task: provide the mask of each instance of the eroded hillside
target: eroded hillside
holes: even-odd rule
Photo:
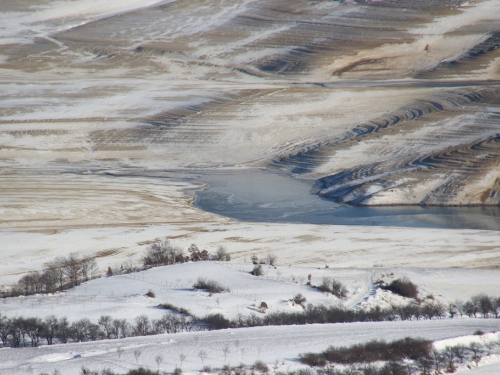
[[[32,176],[42,170],[50,182],[65,183],[60,173],[113,169],[141,170],[145,167],[157,169],[277,168],[322,181],[321,195],[343,202],[358,204],[498,204],[500,90],[498,86],[500,64],[499,33],[500,6],[496,0],[471,2],[457,1],[218,1],[108,2],[104,5],[91,5],[81,0],[70,5],[47,1],[31,5],[10,1],[2,3],[2,47],[0,69],[0,159],[2,167],[3,201],[18,198],[18,185],[12,175]],[[87,178],[89,191],[95,182]]]

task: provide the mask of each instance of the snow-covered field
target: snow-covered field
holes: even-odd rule
[[[8,298],[1,301],[0,310],[8,318],[53,315],[68,318],[71,322],[85,317],[96,323],[101,315],[110,315],[116,319],[126,319],[133,324],[136,316],[145,315],[152,319],[158,319],[170,311],[159,308],[159,304],[166,303],[185,308],[197,316],[219,313],[229,319],[234,319],[239,315],[262,314],[257,307],[265,301],[269,308],[267,313],[281,311],[303,311],[302,307],[289,301],[300,292],[313,305],[341,305],[349,308],[357,306],[385,307],[405,302],[390,293],[375,289],[374,280],[408,276],[418,283],[425,283],[421,291],[422,298],[431,293],[434,299],[447,303],[459,298],[465,300],[478,293],[498,292],[496,286],[500,285],[499,272],[486,270],[479,272],[471,270],[445,269],[434,271],[414,269],[410,270],[399,269],[382,271],[345,269],[321,269],[281,266],[264,266],[265,275],[260,277],[249,275],[253,265],[247,263],[221,262],[198,262],[156,268],[131,274],[99,278],[82,284],[65,292],[52,295]],[[440,350],[449,345],[500,340],[499,333],[482,336],[458,337],[470,335],[476,331],[493,332],[500,331],[500,319],[484,319],[456,318],[444,320],[365,323],[354,323],[277,327],[244,328],[207,332],[194,332],[72,344],[61,344],[36,348],[0,349],[0,372],[12,374],[36,374],[59,369],[64,374],[78,374],[82,365],[95,369],[110,368],[116,371],[125,371],[138,365],[155,368],[155,358],[161,354],[164,359],[159,369],[170,371],[180,364],[180,354],[187,355],[181,367],[186,371],[199,371],[205,364],[219,369],[225,364],[236,365],[243,363],[251,365],[257,358],[269,364],[278,372],[299,367],[298,354],[306,352],[320,352],[330,345],[344,346],[372,339],[394,339],[408,336],[425,338],[436,342],[436,348]],[[319,284],[324,276],[340,280],[348,288],[348,298],[342,300],[305,285],[309,273],[313,285]],[[200,276],[213,280],[228,288],[229,292],[213,294],[191,288]],[[500,368],[500,355],[492,355],[484,358],[481,364],[493,369]],[[202,365],[197,353],[204,349],[208,356]],[[226,360],[222,350],[227,344],[231,348]],[[138,349],[143,353],[136,362],[133,352]],[[155,299],[144,295],[150,290],[155,293]],[[119,346],[125,352],[119,357],[117,351]],[[460,284],[468,287],[460,290]]]
[[[119,340],[107,340],[88,343],[70,344],[18,349],[0,349],[2,361],[0,371],[6,374],[36,374],[60,369],[64,375],[79,374],[82,364],[94,370],[109,367],[123,372],[139,364],[156,370],[155,356],[162,355],[164,360],[159,369],[171,372],[175,367],[180,365],[180,354],[185,354],[186,358],[182,367],[186,372],[198,371],[205,365],[217,368],[225,364],[237,365],[241,363],[252,365],[258,358],[279,371],[287,371],[298,367],[297,358],[300,353],[321,351],[330,345],[350,345],[368,340],[384,338],[389,340],[403,338],[407,336],[419,337],[435,341],[461,336],[471,335],[477,329],[491,331],[500,329],[498,321],[479,319],[469,320],[448,320],[404,322],[358,323],[276,327],[260,327],[217,331],[130,338]],[[207,357],[203,364],[198,356],[200,350],[206,351]],[[229,344],[230,352],[224,361],[223,348]],[[137,363],[133,353],[138,348],[141,353]],[[125,350],[119,358],[117,351],[118,346]],[[498,370],[500,366],[497,364],[488,366]],[[464,338],[468,342],[475,337]]]

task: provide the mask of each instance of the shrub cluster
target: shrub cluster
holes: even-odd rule
[[[170,265],[177,263],[204,261],[212,260],[213,261],[230,261],[231,257],[225,246],[219,245],[215,253],[211,254],[206,250],[201,250],[193,243],[188,249],[189,255],[185,255],[184,250],[171,244],[169,240],[156,239],[153,243],[148,246],[145,251],[142,259],[144,266],[151,267]]]
[[[340,282],[338,280],[332,279],[328,277],[323,277],[321,284],[320,285],[316,287],[323,292],[330,293],[331,293],[340,299],[346,298],[348,292],[346,287]]]
[[[293,303],[299,305],[303,307],[305,306],[306,298],[300,293],[299,293],[295,295],[291,300]]]
[[[251,274],[255,276],[262,276],[264,273],[263,269],[261,265],[255,265],[253,269],[250,273]]]
[[[88,369],[87,367],[83,366],[82,365],[81,371],[81,375],[121,375],[117,373],[108,368],[100,371]],[[153,371],[149,369],[143,368],[145,367],[140,367],[138,368],[129,370],[128,372],[123,375],[160,375],[160,371]],[[40,374],[43,375],[49,375],[51,374],[45,373]]]
[[[163,240],[157,239],[152,243],[148,246],[144,252],[142,259],[144,266],[152,266],[154,267],[174,264],[177,262],[183,263],[184,262],[189,261],[189,257],[186,257],[183,252],[183,249],[174,246],[170,243],[168,239]]]
[[[187,316],[191,316],[191,314],[187,309],[175,306],[169,303],[164,303],[159,305],[159,307],[170,310],[176,312],[180,314],[183,314]]]
[[[324,366],[327,363],[349,364],[362,363],[371,363],[379,361],[401,361],[405,359],[417,360],[421,358],[430,356],[432,352],[432,342],[424,339],[415,339],[407,336],[406,338],[389,342],[373,340],[365,343],[357,344],[347,347],[342,347],[336,348],[331,346],[325,351],[320,354],[308,353],[300,355],[301,362],[308,365],[319,366],[315,363],[321,362]]]
[[[268,253],[263,259],[259,259],[256,255],[252,255],[251,260],[254,265],[263,264],[267,264],[271,266],[276,266],[277,264],[278,257],[273,253]]]
[[[199,289],[204,290],[210,293],[222,293],[231,291],[229,289],[224,287],[214,280],[207,280],[206,278],[200,277],[199,277],[196,282],[193,286],[194,289]]]
[[[394,293],[404,297],[416,299],[418,298],[418,287],[407,278],[405,277],[403,278],[399,278],[393,281],[389,285],[381,286],[383,289],[388,290]]]
[[[243,364],[233,367],[226,365],[219,369],[213,369],[208,366],[204,366],[201,372],[208,373],[213,373],[221,375],[245,375],[250,374],[255,375],[255,373],[267,374],[270,370],[267,364],[259,360],[258,360],[249,368]],[[96,370],[91,370],[82,366],[81,375],[119,375],[110,369],[105,369],[100,371]],[[160,375],[160,371],[154,371],[141,367],[130,370],[124,375]],[[182,375],[182,368],[176,367],[172,374],[175,375]],[[40,375],[51,375],[44,373]],[[166,375],[166,372],[162,373]]]
[[[485,354],[491,355],[494,346],[500,346],[500,342],[493,342],[482,344],[474,342],[466,346],[462,345],[448,346],[440,351],[433,349],[432,342],[407,337],[407,338],[386,343],[382,341],[372,341],[367,343],[353,345],[349,347],[336,348],[330,347],[320,354],[308,353],[300,355],[300,361],[308,366],[317,367],[316,371],[311,371],[311,375],[408,375],[423,375],[453,373],[459,365],[477,366]],[[343,370],[336,370],[330,366],[331,362],[350,366]],[[382,366],[377,367],[370,364],[383,362]]]

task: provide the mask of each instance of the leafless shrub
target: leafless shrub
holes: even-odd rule
[[[185,354],[184,353],[180,353],[179,355],[180,363],[181,368],[183,364],[183,363],[186,359],[187,358]]]
[[[155,361],[157,365],[158,369],[159,372],[159,370],[160,365],[163,361],[163,357],[161,355],[157,355],[155,358]]]
[[[255,276],[262,276],[264,273],[263,269],[261,265],[256,265],[250,273]]]
[[[219,293],[228,292],[231,291],[227,288],[226,288],[221,285],[216,281],[212,280],[207,280],[206,278],[200,277],[199,276],[196,283],[192,285],[194,289],[201,289],[206,291],[210,293]]]
[[[318,356],[322,358],[326,361],[346,365],[357,363],[370,363],[380,361],[399,361],[408,358],[414,360],[418,360],[419,358],[428,357],[432,352],[432,343],[426,340],[407,337],[407,338],[390,342],[373,340],[365,343],[353,345],[349,347],[336,347],[331,346],[325,351],[320,354],[311,353],[301,354],[300,359],[303,364],[314,363],[320,366],[323,362]]]
[[[265,313],[267,311],[268,307],[267,303],[263,301],[262,301],[259,307],[259,309],[261,313]]]
[[[394,293],[404,297],[416,299],[418,296],[418,287],[414,284],[407,278],[403,277],[404,278],[399,278],[393,281],[388,285],[383,287],[383,289],[388,290]]]
[[[321,284],[317,287],[320,290],[326,293],[331,293],[337,297],[337,298],[341,298],[341,299],[346,297],[348,292],[346,288],[340,281],[327,277],[323,277]]]
[[[182,249],[177,247],[173,246],[168,239],[163,240],[157,239],[151,244],[147,247],[143,255],[142,259],[144,266],[159,266],[175,264],[177,262],[184,262],[185,258]]]
[[[229,344],[228,346],[227,344],[223,346],[222,350],[224,357],[224,361],[228,360],[227,359],[227,357],[230,352]]]
[[[311,367],[322,367],[326,366],[327,362],[325,358],[320,354],[310,353],[308,353],[304,354],[299,354],[300,362]]]
[[[273,253],[268,253],[265,259],[266,263],[272,266],[275,266],[277,262],[278,257]]]
[[[252,369],[261,373],[267,373],[269,372],[269,368],[266,364],[259,360],[258,360],[253,364]]]
[[[331,279],[327,277],[324,277],[323,276],[321,284],[316,287],[323,292],[328,293],[332,292],[331,291]]]
[[[306,299],[302,294],[298,293],[292,299],[293,303],[302,306],[303,308],[306,301]]]
[[[334,279],[331,283],[331,290],[332,294],[336,296],[338,298],[343,299],[341,298],[346,298],[348,292],[345,286],[340,282]]]
[[[226,248],[224,245],[219,245],[214,255],[215,260],[222,261],[230,261],[231,259],[231,257]]]
[[[198,356],[202,362],[202,366],[204,362],[204,361],[207,357],[207,353],[203,350],[201,350],[198,352]]]
[[[142,352],[140,349],[135,349],[133,353],[135,358],[136,362],[137,363],[140,356],[141,356]]]

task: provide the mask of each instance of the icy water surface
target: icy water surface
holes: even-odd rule
[[[314,195],[314,183],[285,176],[261,172],[239,174],[223,174],[202,176],[201,180],[208,183],[210,187],[197,193],[196,206],[210,212],[242,221],[265,222],[353,225],[393,226],[500,230],[500,209],[496,207],[430,207],[410,206],[356,207],[341,205]]]

